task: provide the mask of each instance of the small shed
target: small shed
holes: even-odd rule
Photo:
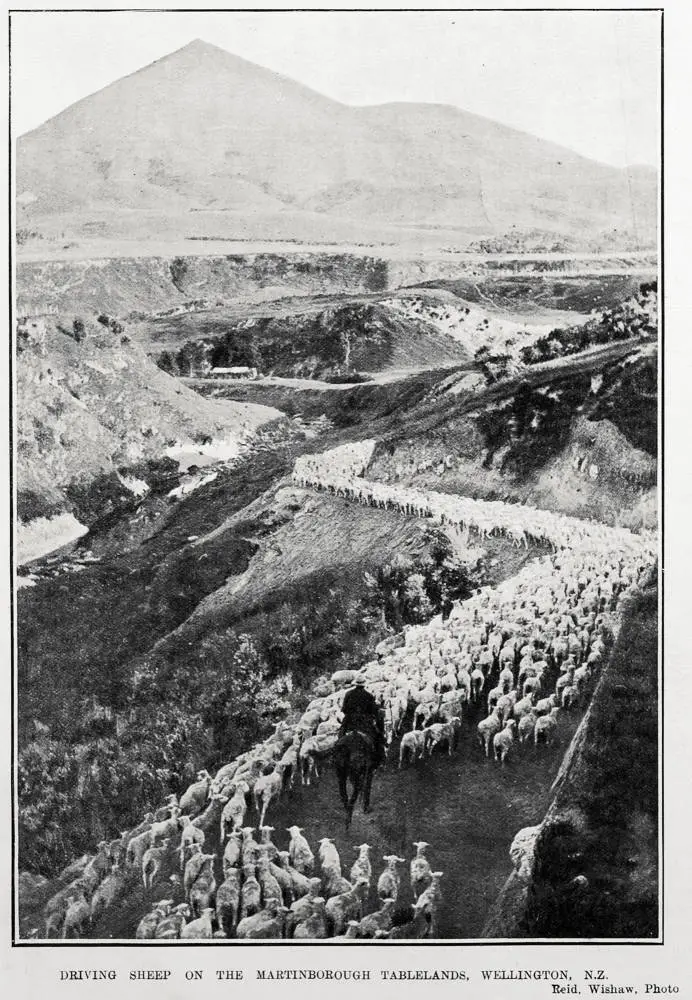
[[[258,371],[256,367],[240,366],[234,366],[232,367],[218,367],[212,368],[211,373],[212,377],[217,378],[254,379],[258,378]]]

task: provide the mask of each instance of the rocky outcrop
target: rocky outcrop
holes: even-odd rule
[[[279,416],[279,412],[259,405],[206,400],[163,372],[119,330],[95,321],[63,320],[57,318],[29,320],[19,326],[16,367],[16,392],[17,514],[22,523],[73,511],[79,520],[89,524],[101,502],[112,501],[116,495],[135,496],[138,480],[119,477],[118,472],[165,460],[167,451],[188,441],[190,445],[220,440],[236,447],[260,425]],[[98,502],[88,499],[95,483],[100,483]],[[178,465],[170,459],[166,461],[174,471]]]

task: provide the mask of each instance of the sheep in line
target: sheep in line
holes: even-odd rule
[[[378,685],[385,709],[396,701],[399,721],[419,690],[432,690],[436,696],[453,694],[454,676],[463,699],[467,692],[466,675],[485,681],[501,655],[505,671],[503,689],[509,685],[509,672],[516,670],[519,654],[533,703],[542,692],[544,701],[552,696],[540,690],[549,667],[545,657],[566,673],[557,680],[555,695],[563,706],[562,692],[572,687],[578,694],[567,699],[568,706],[580,698],[602,665],[607,631],[616,632],[618,604],[654,554],[653,538],[620,532],[614,539],[612,529],[591,532],[592,539],[578,554],[565,549],[527,564],[519,575],[496,589],[485,588],[469,600],[455,606],[447,624],[432,623],[404,636],[404,646],[384,651],[384,659],[366,664],[361,671]],[[298,726],[277,726],[276,734],[221,769],[213,779],[205,772],[198,772],[196,782],[181,796],[179,805],[173,795],[163,807],[114,844],[114,850],[124,853],[127,866],[140,867],[147,851],[158,846],[166,833],[181,831],[181,859],[197,834],[185,834],[192,813],[194,829],[203,835],[211,816],[219,814],[237,791],[236,776],[247,777],[245,795],[260,782],[266,767],[276,768],[279,758],[303,743],[306,733],[314,735],[321,725],[333,732],[338,722],[343,685],[311,703]],[[87,898],[110,870],[103,856],[85,875]],[[60,926],[60,917],[52,915],[52,927]],[[544,637],[531,647],[536,633]],[[270,783],[280,795],[278,781]],[[523,736],[521,715],[518,736]],[[292,776],[294,767],[283,767]],[[244,814],[233,825],[242,825]],[[574,685],[567,683],[572,677],[578,678]],[[410,734],[403,734],[402,747]],[[558,716],[551,708],[550,719]]]
[[[174,898],[158,900],[139,922],[136,932],[137,939],[183,939],[221,937],[252,938],[295,938],[300,939],[339,938],[346,934],[351,938],[394,936],[429,936],[433,920],[439,906],[439,873],[432,873],[425,852],[429,845],[424,841],[414,842],[416,853],[410,862],[410,889],[416,904],[413,920],[401,925],[401,932],[394,925],[394,908],[401,891],[401,876],[396,867],[407,860],[393,854],[384,856],[385,867],[376,881],[380,908],[370,913],[365,912],[372,875],[369,844],[355,845],[358,857],[351,870],[351,882],[343,879],[338,851],[332,839],[321,838],[317,852],[323,878],[305,878],[300,893],[294,897],[290,878],[282,887],[274,873],[275,869],[287,873],[287,868],[278,868],[269,860],[274,851],[277,859],[290,856],[288,852],[278,851],[271,839],[272,828],[266,827],[260,832],[263,843],[257,844],[249,827],[244,832],[246,842],[254,844],[258,852],[253,862],[243,864],[243,855],[236,851],[236,864],[225,869],[223,881],[217,886],[214,867],[218,857],[203,854],[196,844],[193,857],[186,867],[184,890],[190,901],[176,905]],[[316,857],[300,829],[294,826],[287,830],[295,850]],[[323,892],[323,883],[330,885],[333,879],[339,891]],[[232,832],[229,837],[237,843],[238,835]]]
[[[350,463],[347,457],[358,452],[347,445],[315,456],[300,456],[294,465],[293,480],[297,486],[322,490],[382,509],[396,509],[404,513],[431,518],[439,524],[450,524],[459,530],[473,526],[483,538],[493,534],[504,534],[516,545],[527,545],[531,541],[552,544],[555,549],[572,549],[576,547],[599,546],[609,540],[622,550],[633,544],[633,534],[622,528],[610,528],[598,522],[583,520],[539,509],[527,504],[506,504],[501,501],[487,501],[404,488],[361,479],[367,464],[356,460]],[[374,450],[373,442],[366,442],[369,450],[369,460]]]
[[[494,601],[498,613],[494,616],[501,620],[505,619],[510,611],[510,604],[516,606],[517,602],[516,598],[522,591],[522,587],[530,592],[530,588],[526,586],[529,582],[536,582],[532,581],[522,580],[520,575],[519,579],[515,579],[513,587],[514,593],[514,597],[506,591],[510,588],[504,588],[504,593],[500,590],[498,595],[495,596]],[[475,600],[467,602],[468,606],[465,610],[466,627],[471,634],[474,630],[478,635],[478,617],[482,610],[487,614],[493,604],[488,598],[488,594],[481,595]],[[582,629],[582,633],[586,632],[586,642],[589,635],[595,636],[590,644],[592,650],[595,654],[591,662],[592,668],[601,659],[605,648],[600,634],[596,633],[590,633],[588,629]],[[450,630],[459,638],[466,633],[460,620],[459,609],[456,609],[457,612],[450,621],[451,626]],[[396,673],[400,675],[405,672],[406,667],[410,668],[410,664],[406,664],[399,653],[396,659]],[[271,757],[272,755],[266,746],[260,745],[256,750],[259,760],[266,760],[267,756]],[[254,772],[258,770],[253,765],[252,754],[246,755],[246,760],[242,763],[247,771]],[[550,571],[538,576],[549,576],[554,574],[554,566],[549,559],[543,568]],[[620,568],[622,572],[622,576],[621,583],[627,583],[627,568],[622,560]],[[333,699],[327,708],[327,712],[338,704],[338,699]],[[488,627],[485,630],[480,630],[480,638],[483,638],[483,631],[485,631],[486,639],[490,633]],[[507,633],[503,638],[511,638],[511,627],[508,631],[505,627],[504,632]],[[174,815],[170,818],[179,824],[185,821],[179,819]],[[417,678],[420,682],[422,675],[419,668],[416,673]],[[132,840],[128,838],[128,847],[131,856],[133,851],[130,847]],[[614,598],[618,590],[619,585],[614,588],[612,592]],[[151,833],[149,829],[149,836],[146,842],[151,843]],[[566,567],[571,570],[575,569],[575,565],[570,565]],[[175,813],[172,802],[169,811]],[[596,619],[592,617],[591,626],[595,623]],[[389,689],[389,696],[391,696],[392,692],[391,687]],[[554,719],[557,713],[551,713]],[[394,691],[398,690],[395,684]],[[289,738],[293,738],[290,733],[289,731]],[[604,618],[600,620],[605,624]],[[425,629],[421,634],[425,635]],[[439,640],[439,632],[437,637]],[[431,683],[435,684],[435,680]],[[143,833],[147,833],[146,829]],[[243,791],[246,794],[245,788]]]
[[[491,696],[490,701],[491,707],[496,700],[498,704],[501,698],[507,699],[501,704],[500,723],[506,722],[511,715],[519,722],[523,716],[533,712],[535,702],[539,703],[538,714],[547,713],[558,703],[562,704],[560,692],[567,686],[566,682],[558,682],[557,691],[552,695],[546,693],[543,699],[539,699],[541,688],[548,676],[549,666],[544,657],[544,650],[546,643],[546,636],[541,637],[541,629],[534,626],[532,637],[527,645],[521,646],[514,637],[504,636],[511,639],[507,644],[509,652],[506,661],[506,678],[505,689],[509,686],[510,670],[509,664],[516,659],[518,646],[522,657],[523,666],[521,675],[522,679],[530,675],[529,679],[530,683],[523,689],[522,693],[527,692],[521,700],[515,687],[505,694],[500,694],[500,689]],[[415,756],[415,738],[405,733],[400,748],[400,765],[404,760],[407,754],[412,751]],[[582,616],[579,641],[582,646],[590,642],[594,620],[585,621]],[[485,743],[484,729],[490,728],[490,738],[495,736],[496,722],[492,720],[488,723],[481,723],[480,734],[484,747]],[[611,602],[619,587],[627,583],[627,573],[625,567],[621,559],[622,578],[617,586],[612,588]],[[576,630],[578,622],[571,618],[571,624],[555,623],[564,630]],[[415,648],[420,646],[420,639],[423,632],[419,631],[415,639],[407,641],[407,646]],[[570,593],[571,602],[569,611],[574,613],[574,604],[579,592],[578,589]],[[525,739],[525,732],[531,725],[531,719],[522,727],[521,740]],[[419,716],[426,712],[429,717],[432,710],[438,706],[432,705],[419,712]],[[523,615],[523,622],[517,623],[518,627],[525,627],[530,619]],[[574,652],[570,653],[567,643],[563,655],[574,658]],[[602,644],[602,638],[596,633],[593,642]],[[551,577],[555,575],[554,561],[549,567]],[[598,566],[592,565],[587,568],[591,571],[597,570]],[[574,697],[567,701],[568,706],[576,702]],[[520,704],[515,716],[514,709],[515,703]],[[590,577],[581,580],[583,586]],[[553,644],[554,649],[559,650],[559,645]],[[555,659],[556,664],[560,659],[559,654]],[[574,567],[566,567],[571,571]],[[531,659],[535,656],[541,659]],[[482,668],[475,667],[481,672]],[[574,651],[574,642],[571,647]],[[520,583],[517,590],[521,587]]]

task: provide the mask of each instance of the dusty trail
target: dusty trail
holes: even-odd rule
[[[464,722],[459,747],[450,760],[444,753],[398,771],[398,744],[393,745],[388,765],[374,777],[372,812],[365,816],[357,805],[350,830],[346,831],[344,814],[331,765],[327,765],[317,782],[309,787],[296,784],[269,813],[266,821],[275,827],[274,841],[281,850],[288,847],[287,825],[301,825],[316,854],[318,837],[329,835],[335,840],[346,876],[356,856],[353,846],[367,841],[372,847],[374,878],[369,910],[377,908],[376,879],[384,865],[381,855],[394,852],[409,860],[413,855],[412,841],[426,838],[431,844],[428,854],[434,869],[444,871],[440,931],[441,938],[479,938],[487,915],[511,870],[508,849],[518,829],[541,821],[549,804],[551,785],[579,720],[576,714],[560,721],[559,739],[551,748],[520,746],[504,767],[485,757],[475,738],[476,715],[469,716]],[[166,875],[149,894],[144,892],[138,875],[132,874],[129,891],[119,906],[92,928],[91,938],[132,938],[139,920],[149,909],[152,901],[167,894]],[[408,866],[403,866],[401,906],[408,906]],[[216,836],[204,845],[210,852],[221,850]],[[248,826],[258,823],[253,809],[246,816]]]

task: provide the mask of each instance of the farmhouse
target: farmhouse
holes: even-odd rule
[[[211,369],[211,376],[217,378],[235,378],[240,379],[244,378],[253,379],[259,378],[257,367],[238,366],[233,367],[216,367]]]

